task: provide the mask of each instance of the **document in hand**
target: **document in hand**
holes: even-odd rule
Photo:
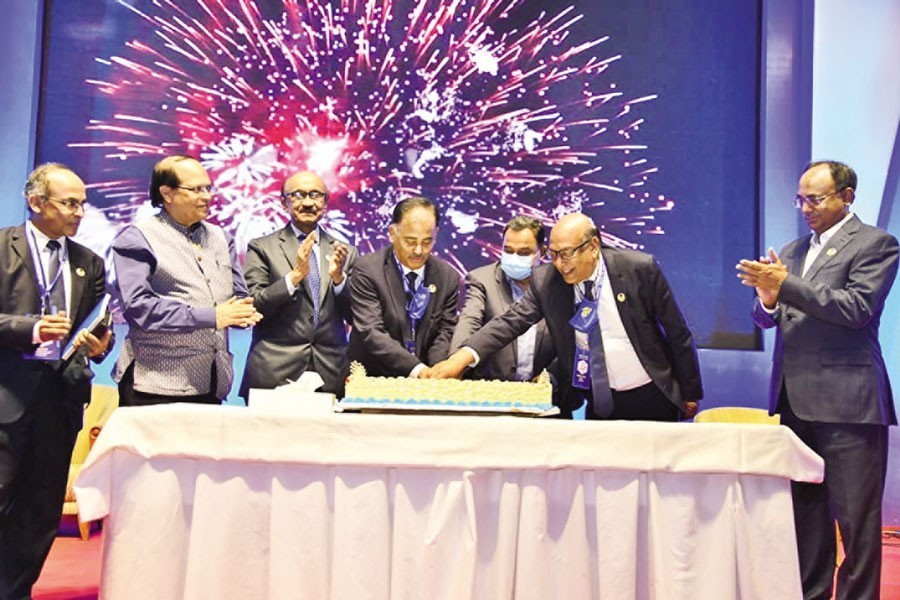
[[[79,326],[71,331],[73,332],[63,351],[62,360],[67,360],[73,355],[76,349],[74,346],[74,340],[78,332],[83,329],[87,329],[98,338],[104,336],[111,323],[111,315],[108,309],[111,298],[109,294],[105,294]]]

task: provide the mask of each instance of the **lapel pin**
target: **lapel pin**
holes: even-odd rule
[[[829,248],[826,250],[826,254],[829,258],[830,257],[834,256],[837,252],[837,249],[833,248]]]
[[[77,267],[75,270],[76,275],[80,277],[84,277],[86,275],[86,271],[81,267]]]
[[[437,290],[437,288],[435,284],[429,284],[428,289],[429,292],[431,293],[435,293]]]
[[[624,303],[626,299],[626,297],[624,293],[621,292],[617,294],[616,298],[619,303]]]

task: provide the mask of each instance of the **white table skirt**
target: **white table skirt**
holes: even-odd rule
[[[231,407],[173,405],[117,409],[102,433],[77,481],[76,492],[82,519],[106,518],[100,598],[111,599],[435,599],[613,599],[800,598],[800,591],[789,481],[820,481],[823,462],[784,427],[752,425],[571,422],[522,418],[344,414],[299,416]]]

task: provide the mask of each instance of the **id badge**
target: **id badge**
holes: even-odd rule
[[[597,302],[584,299],[577,307],[574,316],[569,320],[569,324],[576,330],[580,332],[587,333],[591,332],[598,324]]]
[[[589,348],[576,347],[575,351],[574,362],[572,377],[572,386],[578,389],[587,390],[591,390],[590,367],[590,363],[591,357]]]
[[[25,353],[22,357],[28,360],[57,361],[61,356],[61,342],[57,340],[55,341],[45,342],[38,346],[33,354]]]

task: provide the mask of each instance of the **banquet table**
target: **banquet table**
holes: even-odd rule
[[[238,407],[173,404],[117,410],[106,425],[77,480],[75,490],[82,520],[105,519],[100,598],[120,600],[215,599],[489,599],[776,599],[801,597],[789,481],[821,482],[823,461],[783,426],[632,422],[593,422],[515,417],[387,414],[309,414]]]

